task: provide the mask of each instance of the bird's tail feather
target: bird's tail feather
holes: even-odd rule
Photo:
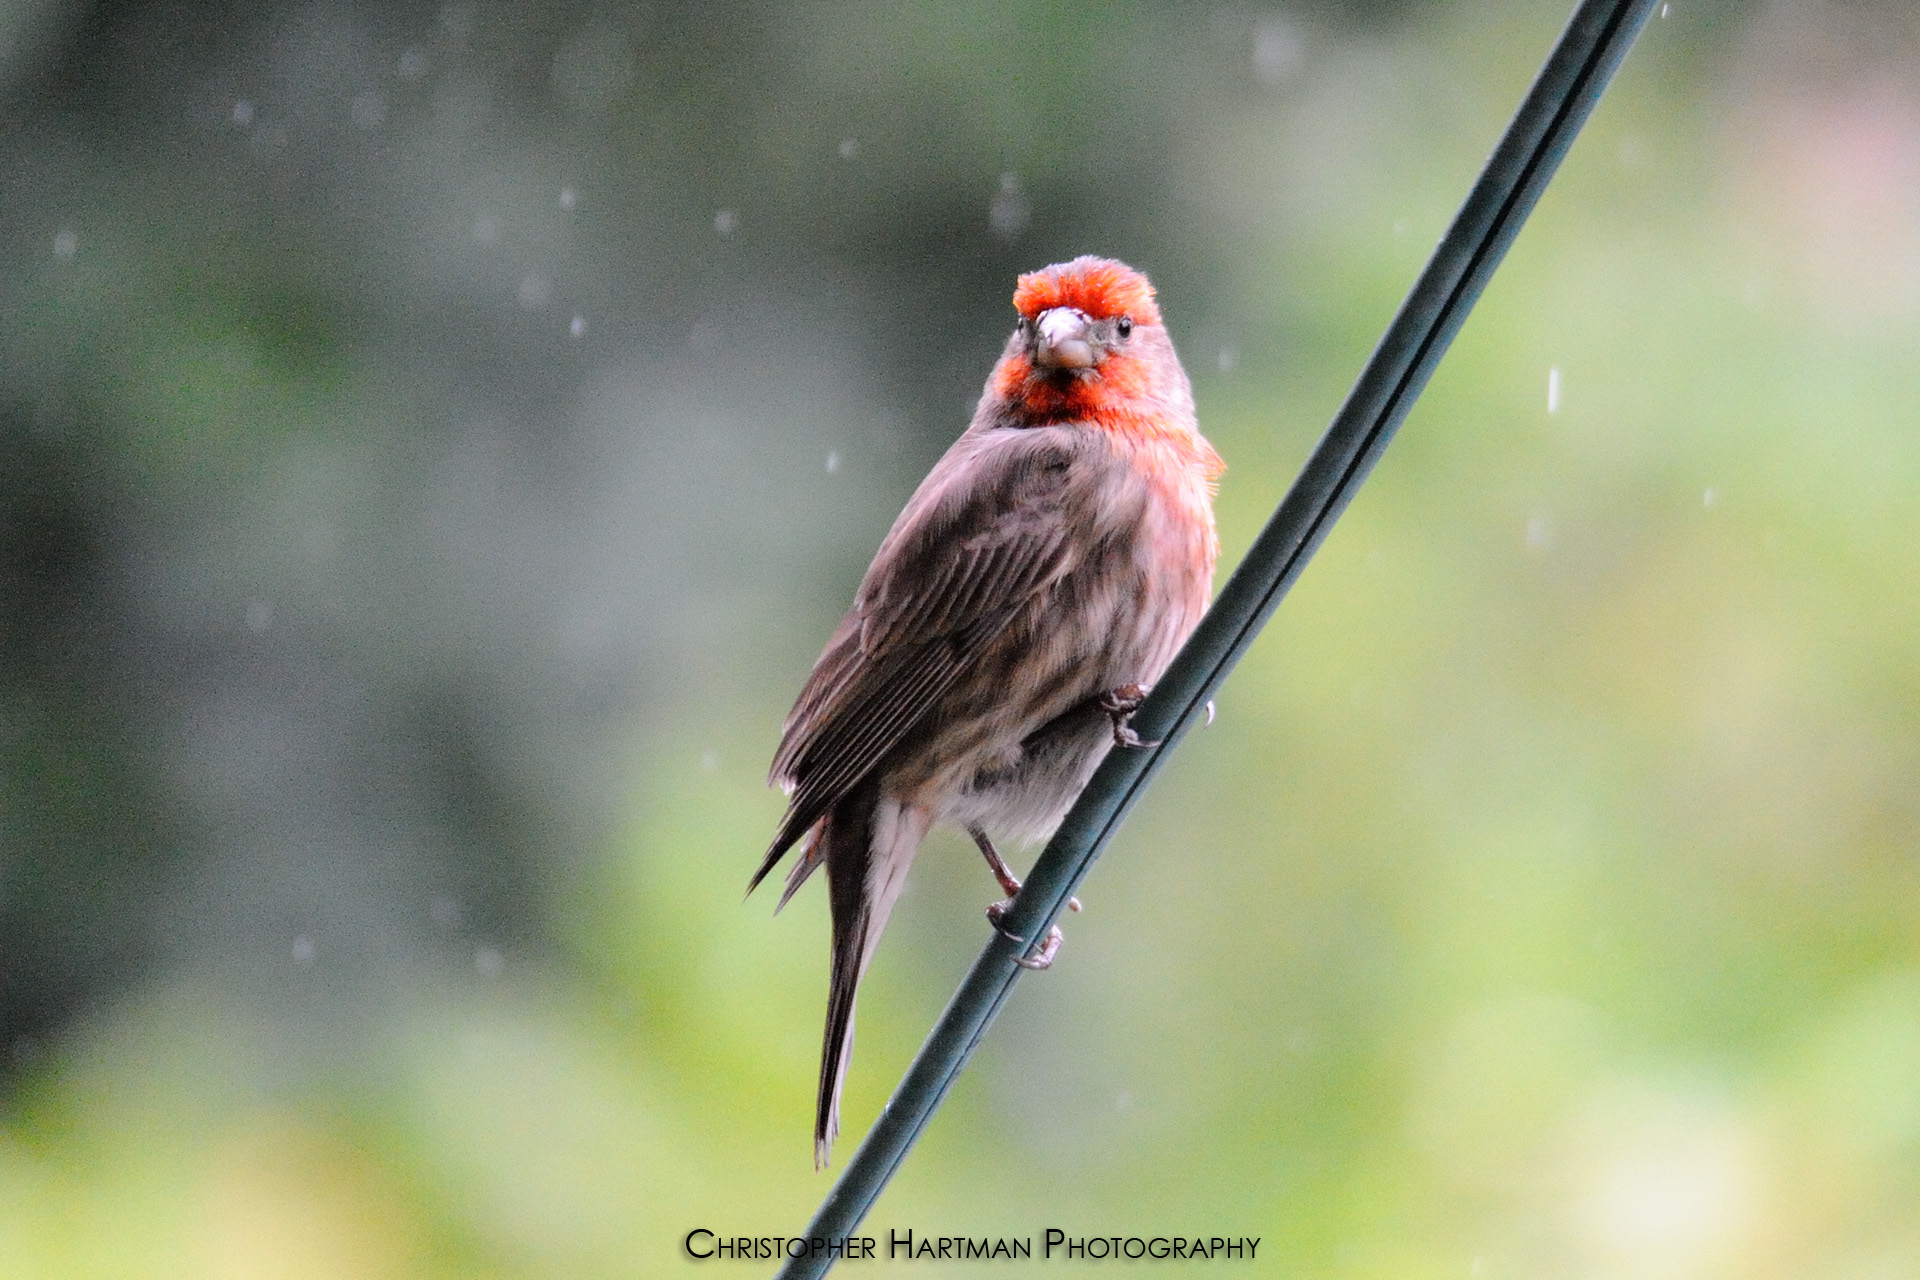
[[[856,993],[904,882],[908,868],[930,824],[931,815],[862,788],[833,809],[816,838],[828,873],[832,922],[832,955],[829,996],[817,1100],[815,1142],[816,1167],[825,1168],[839,1125],[839,1100],[853,1049]]]

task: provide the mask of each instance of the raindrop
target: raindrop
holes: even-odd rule
[[[501,951],[491,946],[479,946],[475,952],[474,962],[476,971],[484,977],[494,977],[499,975],[504,967],[504,957]]]
[[[439,895],[434,898],[430,905],[431,916],[436,926],[446,930],[458,929],[462,919],[462,912],[459,902],[450,895]]]
[[[405,80],[416,80],[423,76],[427,69],[427,59],[423,50],[413,47],[405,51],[398,61],[396,68],[398,74]]]
[[[1549,519],[1545,514],[1537,513],[1530,516],[1526,523],[1524,539],[1527,547],[1534,550],[1544,550],[1549,543],[1552,531]]]
[[[825,469],[828,474],[836,474],[840,465],[840,459],[837,452],[829,452],[825,462]]]
[[[1123,1090],[1115,1096],[1115,1111],[1125,1112],[1131,1109],[1133,1101],[1130,1091]]]
[[[1292,77],[1302,61],[1302,44],[1299,34],[1292,24],[1281,18],[1270,17],[1262,20],[1256,30],[1253,53],[1254,68],[1259,79],[1269,87],[1277,87]]]
[[[558,198],[560,207],[564,210],[571,210],[576,207],[578,196],[576,190],[570,186],[561,188]]]
[[[1477,1279],[1485,1274],[1485,1262],[1484,1258],[1477,1256],[1472,1259],[1469,1270],[1470,1276]]]
[[[1239,354],[1236,348],[1230,345],[1220,348],[1217,359],[1218,367],[1222,373],[1230,373],[1236,368],[1239,362]]]
[[[586,322],[583,316],[574,314],[569,325],[569,332],[571,337],[578,338],[582,336],[586,330]]]
[[[1000,176],[1000,189],[992,201],[989,212],[989,222],[992,232],[1001,239],[1012,240],[1026,230],[1031,221],[1031,205],[1023,193],[1017,175],[1008,171]]]
[[[1410,230],[1410,219],[1403,217],[1395,219],[1392,225],[1392,235],[1396,238],[1404,238]]]
[[[701,753],[700,763],[703,770],[711,772],[719,767],[721,760],[720,753],[714,749],[707,749]]]
[[[291,948],[292,959],[297,966],[306,967],[314,961],[316,953],[315,941],[308,935],[302,934],[294,938]]]
[[[1561,370],[1556,366],[1549,368],[1547,388],[1547,413],[1552,414],[1557,414],[1559,408],[1561,395]]]
[[[77,251],[77,236],[71,230],[61,229],[54,235],[52,249],[56,257],[62,259],[71,259]]]
[[[272,625],[274,614],[271,604],[261,599],[253,599],[248,602],[245,611],[245,622],[249,631],[258,634],[266,632]]]
[[[543,273],[534,270],[523,277],[516,290],[516,299],[522,308],[532,310],[541,308],[549,301],[552,293],[552,281]]]
[[[715,230],[723,237],[731,236],[739,227],[739,216],[736,210],[728,209],[722,209],[717,212],[714,219]]]
[[[857,157],[859,150],[859,145],[857,140],[853,138],[845,138],[838,145],[838,155],[844,160],[852,160]]]
[[[1660,16],[1663,20],[1669,16],[1670,8],[1670,4],[1663,2],[1660,12]]]
[[[444,6],[440,14],[440,22],[454,35],[464,37],[472,33],[475,23],[475,6],[469,3],[455,3]]]
[[[1709,487],[1704,490],[1703,497],[1703,507],[1707,508],[1711,508],[1717,503],[1717,487]]]
[[[231,114],[231,118],[234,123],[243,127],[251,124],[254,116],[254,107],[250,100],[242,99],[235,102]]]
[[[471,232],[473,240],[478,244],[491,245],[497,242],[500,236],[500,226],[498,218],[490,214],[481,214],[474,219]]]

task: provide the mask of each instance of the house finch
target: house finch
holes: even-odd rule
[[[816,1166],[825,1166],[837,1130],[840,1092],[852,1049],[856,992],[921,841],[936,821],[961,825],[977,843],[1010,900],[1020,886],[989,838],[1035,840],[1053,830],[1113,744],[1138,745],[1126,720],[1197,623],[1207,604],[1218,546],[1210,499],[1224,464],[1197,429],[1192,394],[1145,276],[1117,261],[1087,256],[1020,277],[1013,301],[1019,317],[967,429],[923,481],[891,528],[787,719],[770,778],[790,795],[789,808],[748,892],[804,837],[780,905],[823,863],[827,869],[832,923],[831,979],[815,1120]],[[1060,942],[1057,927],[1025,965],[1044,968]],[[1007,903],[988,908],[996,928]]]

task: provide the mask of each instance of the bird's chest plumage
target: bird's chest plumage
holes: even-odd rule
[[[1018,839],[1036,838],[1052,830],[1113,743],[1112,719],[1097,703],[1103,694],[1130,684],[1150,685],[1158,679],[1206,609],[1215,552],[1204,477],[1170,467],[1159,471],[1121,452],[1090,467],[1085,484],[1100,500],[1066,504],[1085,525],[1081,559],[1010,624],[959,689],[947,724],[954,737],[953,770],[931,783],[943,818]]]

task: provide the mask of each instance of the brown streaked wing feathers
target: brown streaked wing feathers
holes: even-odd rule
[[[772,780],[792,792],[788,810],[749,892],[797,840],[870,773],[945,693],[1021,607],[1071,569],[1074,557],[1066,535],[1074,522],[1063,508],[1070,451],[1058,441],[1036,447],[1032,439],[972,455],[977,478],[943,460],[914,499],[870,568],[853,608],[836,631],[793,708],[772,769]],[[818,863],[802,861],[789,882],[783,903]],[[957,492],[961,480],[971,480],[971,491]]]

